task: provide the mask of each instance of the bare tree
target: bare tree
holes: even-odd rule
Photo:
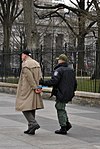
[[[59,4],[52,6],[40,6],[35,3],[35,7],[39,9],[48,9],[49,11],[41,15],[39,14],[37,14],[40,19],[43,19],[47,17],[61,17],[63,21],[67,24],[71,31],[73,32],[77,39],[77,43],[78,47],[77,45],[78,57],[78,69],[81,70],[81,69],[84,70],[84,48],[85,36],[91,31],[91,27],[96,23],[96,20],[91,18],[93,17],[90,15],[89,14],[89,8],[90,10],[92,3],[93,5],[93,0],[90,1],[92,2],[90,2],[87,0],[76,0],[76,3],[75,3],[71,0],[70,0],[71,2],[74,6],[75,7],[70,7],[64,4]],[[73,27],[73,23],[71,26],[71,22],[68,19],[67,14],[69,15],[70,12],[72,12],[77,16],[78,22],[77,26],[78,30],[75,30],[77,29]],[[59,10],[63,10],[61,9],[66,9],[65,14],[63,14],[59,13]],[[86,24],[86,19],[90,19],[91,20],[89,24]],[[85,4],[87,1],[87,6],[85,9]]]
[[[6,70],[10,68],[10,59],[9,55],[10,51],[10,41],[12,26],[16,18],[22,13],[23,9],[20,9],[19,0],[0,0],[0,20],[3,27],[3,33],[4,37],[3,42],[3,52],[4,56],[3,57],[3,61],[2,66],[4,63],[4,66],[3,66]]]

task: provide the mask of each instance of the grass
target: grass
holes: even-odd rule
[[[96,93],[100,92],[100,80],[99,79],[97,80],[91,80],[88,78],[89,79],[81,78],[79,79],[77,79],[78,84],[77,89],[78,91],[82,91],[93,92],[98,92]]]
[[[5,79],[4,77],[3,80],[1,79],[2,82],[10,83],[17,84],[19,79],[20,78],[12,77],[8,77]]]
[[[97,80],[91,80],[90,77],[78,77],[77,80],[77,85],[78,83],[77,90],[80,91],[93,92],[95,92],[100,93],[100,80],[99,79]],[[45,77],[45,81],[46,80],[50,79],[50,77]]]
[[[96,80],[91,80],[90,78],[80,77],[78,78],[77,79],[77,85],[78,83],[77,90],[79,91],[94,92],[100,93],[100,79]],[[15,77],[8,77],[8,79],[7,77],[5,81],[4,79],[4,82],[17,84],[19,79],[17,76],[17,78]],[[50,79],[50,77],[45,77],[45,81],[46,80]]]

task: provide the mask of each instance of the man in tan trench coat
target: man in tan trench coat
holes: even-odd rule
[[[31,58],[31,54],[29,50],[24,50],[21,55],[22,61],[22,68],[20,76],[17,90],[16,101],[16,110],[18,111],[22,111],[23,115],[24,115],[28,122],[28,130],[24,131],[24,133],[29,134],[35,134],[36,129],[39,129],[40,127],[36,120],[35,119],[35,112],[37,109],[41,109],[44,108],[42,99],[41,95],[42,94],[37,92],[42,90],[38,89],[39,83],[40,78],[41,80],[42,75],[40,66],[38,62]]]

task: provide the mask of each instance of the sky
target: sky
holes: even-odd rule
[[[70,5],[70,4],[69,0],[52,0],[52,2],[59,3],[61,2],[65,4]],[[76,0],[73,0],[74,3]]]
[[[67,4],[69,3],[69,0],[64,0],[64,3]]]
[[[70,1],[68,0],[64,0],[64,3],[68,5],[72,5]],[[75,3],[76,3],[76,0],[71,0]]]

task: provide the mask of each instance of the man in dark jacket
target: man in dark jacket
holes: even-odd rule
[[[60,130],[56,130],[55,133],[58,134],[65,134],[63,135],[67,134],[67,132],[72,126],[68,119],[67,113],[65,109],[66,105],[66,103],[67,103],[72,100],[73,96],[74,98],[74,93],[77,87],[77,84],[75,76],[73,69],[69,68],[67,62],[67,56],[65,54],[61,54],[58,58],[58,65],[55,67],[53,75],[51,79],[46,81],[41,80],[40,83],[41,85],[45,85],[49,87],[53,86],[52,95],[56,96],[56,102],[55,106],[57,111],[58,120],[61,127],[61,129]]]

